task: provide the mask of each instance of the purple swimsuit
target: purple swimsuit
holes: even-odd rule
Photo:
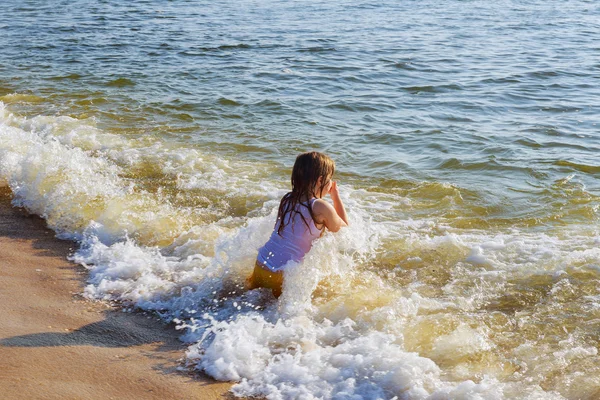
[[[279,236],[278,232],[279,222],[275,224],[275,227],[268,242],[259,250],[257,260],[261,265],[274,272],[284,270],[289,261],[300,261],[304,256],[312,247],[312,242],[321,235],[322,231],[316,227],[314,222],[305,203],[296,205],[296,210],[300,212],[308,224],[308,228],[299,214],[293,212],[293,220],[288,222],[292,217],[292,213],[287,214],[285,218],[287,223]],[[316,198],[314,198],[309,201],[308,205],[311,209]]]

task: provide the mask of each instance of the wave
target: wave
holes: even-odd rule
[[[118,78],[110,81],[105,84],[106,86],[111,87],[118,87],[118,88],[131,86],[135,86],[136,84],[133,80],[126,78]]]
[[[559,160],[554,162],[554,165],[562,167],[568,167],[573,169],[577,171],[591,174],[595,174],[600,173],[600,166],[596,165],[590,165],[564,160]]]
[[[7,182],[14,194],[14,203],[44,217],[59,236],[78,241],[78,249],[71,257],[90,271],[85,293],[88,298],[119,301],[124,306],[153,310],[165,320],[175,322],[184,334],[181,339],[191,344],[187,352],[188,367],[200,369],[217,379],[237,381],[232,390],[238,396],[262,396],[274,399],[309,398],[502,399],[506,398],[553,399],[584,397],[600,388],[578,372],[584,364],[596,366],[597,350],[588,338],[595,333],[593,313],[598,307],[595,283],[600,277],[600,236],[593,226],[579,226],[545,234],[512,228],[499,231],[454,228],[439,218],[403,219],[389,217],[390,205],[409,208],[418,206],[391,193],[385,195],[345,186],[341,189],[353,224],[346,230],[320,238],[303,262],[286,273],[284,293],[278,301],[266,290],[243,291],[243,282],[252,270],[256,253],[270,233],[285,180],[276,177],[277,165],[226,159],[204,150],[150,138],[127,138],[98,129],[93,120],[42,116],[28,118],[12,114],[0,103],[0,179]],[[442,185],[449,195],[458,189]]]

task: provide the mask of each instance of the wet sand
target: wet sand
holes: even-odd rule
[[[74,243],[55,239],[53,231],[47,229],[42,219],[10,206],[10,193],[6,187],[0,187],[0,341],[0,398],[5,399],[232,399],[227,392],[231,385],[179,370],[185,347],[178,339],[175,330],[149,315],[125,313],[109,305],[84,299],[81,294],[86,275],[85,269],[65,260]]]

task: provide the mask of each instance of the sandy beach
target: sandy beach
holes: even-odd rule
[[[150,315],[124,313],[106,304],[86,300],[80,296],[87,275],[85,269],[65,260],[74,243],[56,239],[53,232],[45,227],[44,221],[10,205],[10,193],[7,187],[0,187],[0,304],[2,316],[0,320],[0,390],[2,399],[220,399],[232,397],[228,393],[230,384],[178,370],[185,346],[178,341],[176,332]]]

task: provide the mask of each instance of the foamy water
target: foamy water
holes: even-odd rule
[[[286,190],[287,169],[279,164],[232,159],[204,149],[156,137],[129,138],[99,129],[94,120],[59,116],[19,116],[2,104],[0,110],[0,177],[13,191],[15,204],[44,217],[60,237],[78,241],[78,250],[70,257],[90,270],[85,294],[88,298],[118,301],[127,309],[155,310],[165,321],[174,321],[190,346],[186,354],[188,367],[200,369],[216,379],[236,381],[232,391],[239,396],[263,396],[271,399],[314,398],[337,399],[560,399],[593,398],[600,393],[600,361],[597,354],[600,313],[600,231],[596,225],[583,223],[529,227],[524,223],[469,226],[439,213],[428,213],[431,198],[447,210],[454,210],[455,204],[471,194],[453,185],[428,183],[403,191],[374,191],[356,184],[341,183],[341,192],[349,212],[351,227],[319,239],[304,261],[286,273],[284,293],[278,301],[266,290],[242,291],[243,283],[253,268],[256,254],[271,232],[279,199]],[[565,178],[564,185],[575,191],[584,189]]]
[[[600,9],[588,1],[496,1],[344,2],[335,0],[303,2],[103,2],[46,2],[34,6],[15,0],[5,0],[0,7],[0,184],[10,186],[15,204],[43,217],[59,237],[78,242],[72,259],[89,269],[86,297],[120,303],[125,310],[151,310],[176,325],[188,346],[187,368],[201,370],[220,380],[233,380],[235,395],[288,399],[600,399],[600,274],[598,90],[597,32]],[[279,199],[288,190],[291,167],[297,154],[315,148],[335,158],[341,191],[352,226],[319,239],[305,260],[286,274],[284,293],[278,301],[266,290],[242,291],[243,282],[253,268],[256,254],[271,232]]]

